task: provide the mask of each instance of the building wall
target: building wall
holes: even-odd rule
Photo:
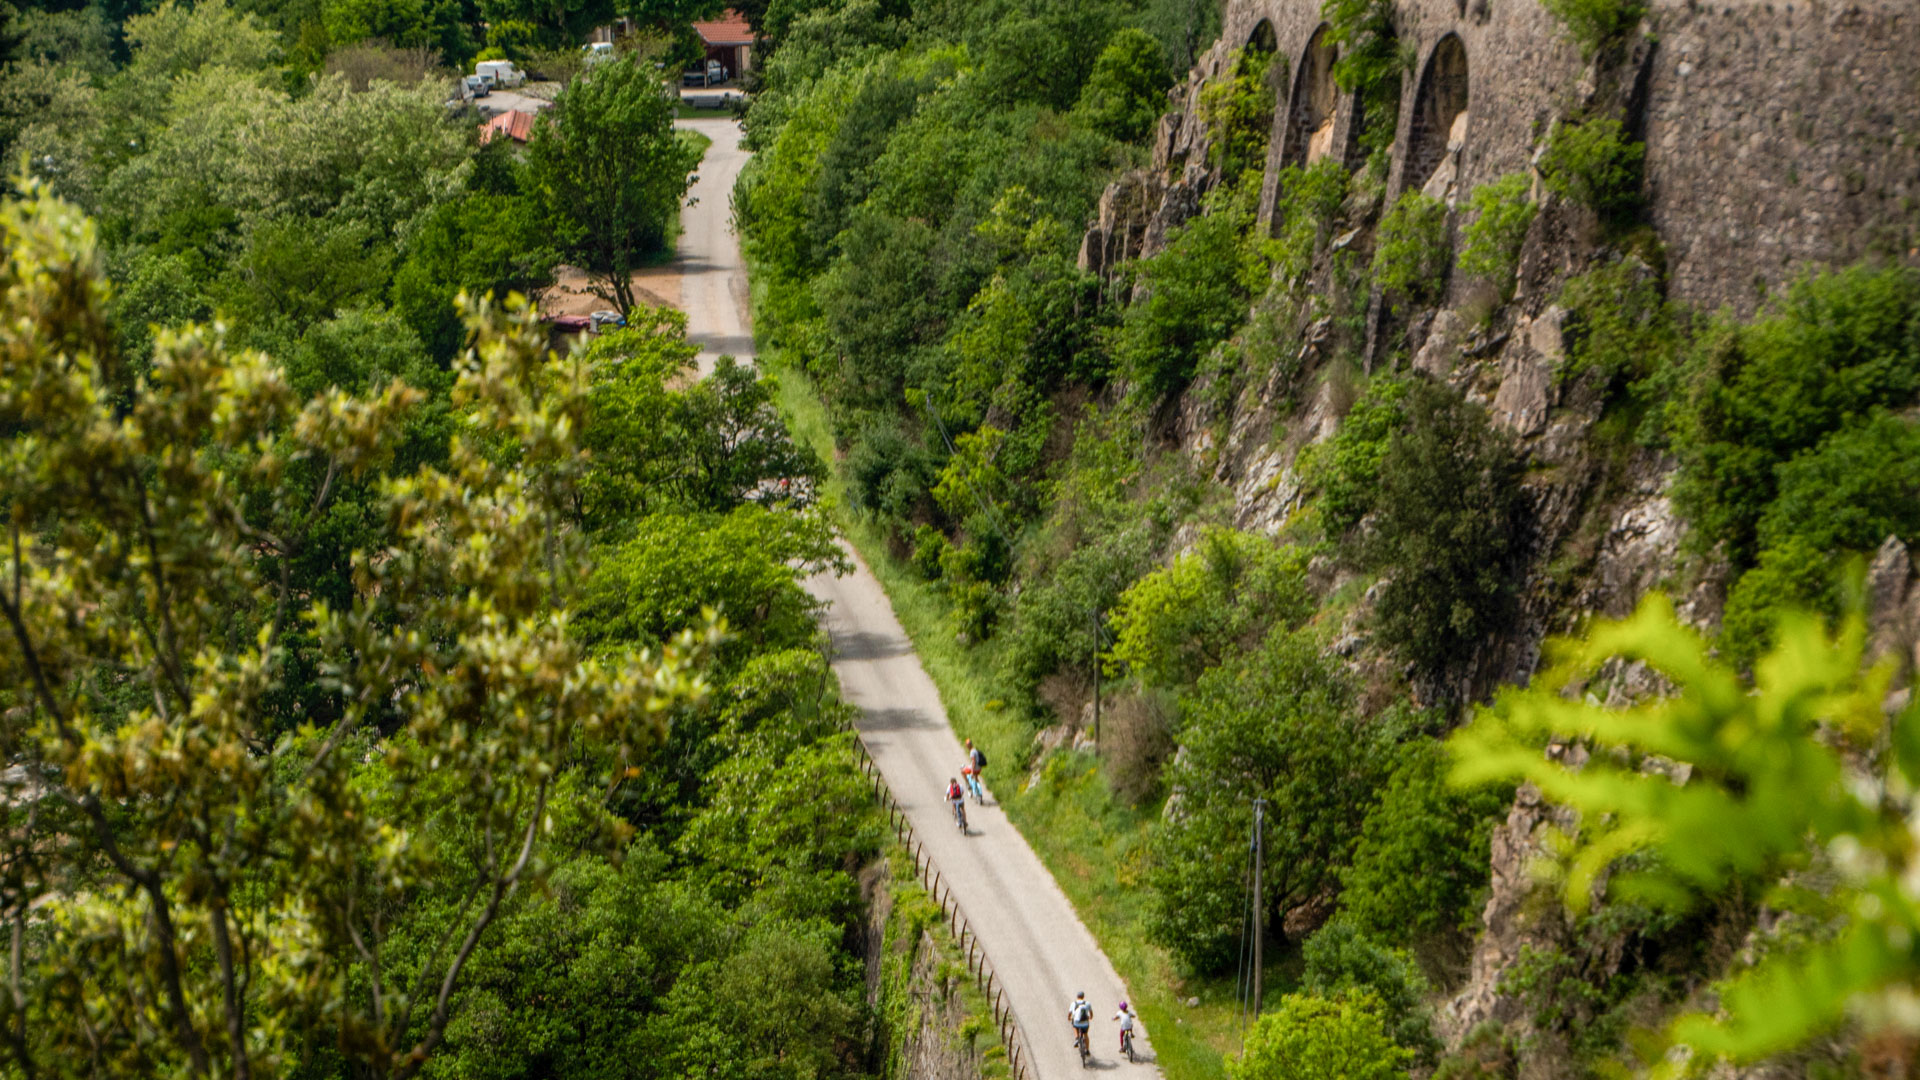
[[[1667,247],[1673,297],[1698,308],[1751,312],[1762,295],[1812,266],[1843,264],[1873,253],[1920,262],[1920,4],[1913,0],[1654,0],[1646,38],[1626,63],[1633,122],[1646,141],[1649,212]],[[1456,36],[1467,56],[1468,123],[1454,169],[1455,198],[1507,173],[1527,170],[1550,125],[1596,94],[1592,70],[1536,0],[1398,0],[1396,20],[1401,38],[1415,50],[1416,68],[1402,83],[1399,125],[1389,176],[1389,198],[1423,178],[1407,175],[1420,147],[1448,134],[1422,130],[1422,79],[1443,39]],[[1231,0],[1222,37],[1174,100],[1189,111],[1200,84],[1224,71],[1228,55],[1268,22],[1284,63],[1270,148],[1263,218],[1274,212],[1274,177],[1292,149],[1288,121],[1297,74],[1314,31],[1322,25],[1319,0]],[[1333,137],[1348,146],[1353,136],[1353,101],[1341,95]],[[1171,127],[1195,127],[1190,115]]]

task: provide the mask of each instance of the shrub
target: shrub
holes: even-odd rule
[[[1165,700],[1151,693],[1133,693],[1115,699],[1102,712],[1100,740],[1101,757],[1111,786],[1117,795],[1130,805],[1142,805],[1158,795],[1162,788],[1163,768],[1175,749],[1171,710]]]
[[[1835,568],[1826,555],[1804,537],[1795,536],[1761,552],[1756,566],[1741,575],[1729,592],[1722,617],[1720,647],[1723,658],[1737,667],[1748,668],[1771,646],[1775,626],[1782,615],[1794,611],[1810,611],[1830,616],[1837,613]]]
[[[1412,1054],[1394,1043],[1386,1031],[1378,1002],[1365,994],[1332,1000],[1310,995],[1289,994],[1278,1008],[1261,1016],[1247,1036],[1241,1058],[1228,1062],[1228,1073],[1232,1080],[1399,1080]]]
[[[1542,0],[1543,6],[1563,24],[1568,36],[1580,49],[1584,58],[1589,59],[1613,45],[1636,26],[1645,14],[1646,6],[1644,0]]]
[[[1764,316],[1745,326],[1721,325],[1707,335],[1676,374],[1664,415],[1670,444],[1682,464],[1674,491],[1674,503],[1691,524],[1691,541],[1704,552],[1724,543],[1726,557],[1737,567],[1749,565],[1756,553],[1757,524],[1778,492],[1778,467],[1856,417],[1880,407],[1899,408],[1911,403],[1920,389],[1920,272],[1858,267],[1797,282]]]
[[[911,563],[924,580],[937,580],[942,572],[942,561],[950,546],[946,536],[932,525],[923,524],[916,527],[913,534],[913,549]]]
[[[1213,972],[1231,964],[1245,915],[1247,858],[1252,798],[1267,799],[1264,893],[1267,926],[1280,926],[1283,913],[1324,888],[1347,857],[1381,772],[1384,752],[1353,708],[1352,685],[1340,666],[1324,657],[1308,635],[1275,630],[1259,650],[1234,663],[1209,671],[1184,701],[1179,753],[1168,773],[1169,788],[1181,802],[1154,829],[1151,845],[1149,936],[1194,969]]]
[[[1211,162],[1220,172],[1222,185],[1231,186],[1246,172],[1260,173],[1264,166],[1277,98],[1267,76],[1275,54],[1248,46],[1236,52],[1231,65],[1232,76],[1202,88],[1198,111],[1209,129]]]
[[[1345,169],[1335,160],[1328,157],[1303,170],[1296,166],[1286,166],[1278,176],[1278,196],[1275,212],[1277,230],[1274,239],[1268,247],[1268,258],[1274,265],[1274,278],[1288,284],[1297,284],[1309,271],[1330,227],[1337,219],[1348,191],[1349,178]]]
[[[1447,209],[1444,203],[1414,190],[1404,193],[1382,219],[1377,232],[1371,270],[1376,283],[1386,293],[1414,305],[1428,304],[1440,298],[1451,259],[1446,228]]]
[[[1389,948],[1345,919],[1339,917],[1319,930],[1302,945],[1305,969],[1301,985],[1315,995],[1331,998],[1365,994],[1379,1002],[1381,1017],[1395,1043],[1417,1055],[1419,1062],[1431,1062],[1441,1047],[1433,1033],[1431,1013],[1423,1001],[1430,987],[1410,953],[1402,949]]]
[[[896,421],[874,417],[857,432],[844,465],[852,507],[886,520],[904,523],[930,507],[929,488],[935,469],[926,449],[904,432]]]
[[[1877,409],[1867,417],[1827,436],[1818,446],[1787,461],[1776,469],[1778,494],[1758,521],[1758,539],[1763,548],[1777,547],[1794,537],[1802,537],[1820,552],[1872,549],[1891,533],[1910,540],[1920,540],[1920,424]]]
[[[1429,678],[1440,676],[1449,664],[1465,660],[1491,634],[1512,621],[1517,563],[1523,550],[1524,498],[1519,487],[1522,464],[1505,436],[1490,426],[1483,409],[1430,380],[1415,380],[1408,389],[1405,426],[1395,434],[1381,463],[1375,528],[1365,545],[1365,560],[1390,575],[1378,598],[1375,620],[1376,637]]]
[[[1120,142],[1135,143],[1144,138],[1167,107],[1166,93],[1173,81],[1161,44],[1143,30],[1129,26],[1116,32],[1101,52],[1075,106],[1075,113],[1094,129]]]
[[[1661,372],[1671,363],[1680,342],[1673,307],[1665,301],[1657,275],[1641,261],[1630,258],[1608,263],[1566,281],[1559,299],[1572,318],[1568,352],[1569,362],[1559,374],[1566,381],[1588,371],[1599,371],[1609,383],[1620,378],[1640,380]]]
[[[1369,154],[1369,170],[1383,177],[1388,154],[1397,126],[1401,75],[1410,62],[1402,57],[1394,30],[1392,0],[1323,0],[1322,11],[1329,24],[1328,43],[1341,47],[1332,72],[1339,88],[1358,96],[1361,125],[1358,144]]]
[[[1223,189],[1209,198],[1208,211],[1173,231],[1166,248],[1138,264],[1136,272],[1145,297],[1127,306],[1122,322],[1108,340],[1120,373],[1134,384],[1134,394],[1151,401],[1182,388],[1191,380],[1200,357],[1229,336],[1245,317],[1253,295],[1264,287],[1268,269],[1255,245],[1246,239],[1254,219],[1247,194]]]
[[[1587,207],[1604,219],[1616,219],[1631,213],[1639,204],[1644,144],[1629,140],[1620,122],[1612,119],[1591,119],[1580,123],[1564,122],[1555,127],[1539,163],[1543,182],[1553,192]]]
[[[1307,478],[1320,492],[1319,504],[1324,530],[1329,539],[1342,537],[1374,508],[1380,467],[1394,433],[1404,421],[1404,404],[1409,382],[1381,375],[1371,380],[1329,441],[1315,448],[1305,468]]]
[[[1491,834],[1512,796],[1509,788],[1478,789],[1468,793],[1452,792],[1445,781],[1450,762],[1442,743],[1422,737],[1405,745],[1377,803],[1368,811],[1351,864],[1341,872],[1343,916],[1358,930],[1393,945],[1409,945],[1426,936],[1472,925],[1489,875]]]
[[[1214,527],[1205,532],[1195,550],[1139,580],[1122,595],[1110,619],[1116,638],[1108,658],[1125,665],[1148,686],[1175,687],[1192,684],[1205,670],[1227,661],[1274,625],[1291,626],[1311,613],[1314,603],[1305,583],[1306,557],[1300,548],[1276,545],[1265,537]]]
[[[1463,230],[1464,243],[1459,262],[1460,272],[1490,283],[1504,299],[1511,297],[1521,248],[1537,210],[1530,197],[1530,179],[1526,174],[1514,173],[1474,190],[1469,201],[1476,217]]]

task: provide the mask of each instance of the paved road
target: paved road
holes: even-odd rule
[[[702,376],[710,372],[717,357],[725,353],[747,360],[755,353],[748,314],[750,309],[745,268],[731,224],[730,197],[736,178],[751,154],[739,146],[740,126],[731,117],[677,120],[677,127],[696,131],[713,140],[681,216],[682,235],[675,263],[681,270],[681,305],[688,315],[691,336],[703,346],[697,360]]]
[[[855,554],[856,572],[843,578],[815,577],[805,585],[829,606],[824,620],[836,648],[835,668],[847,699],[861,709],[861,736],[985,948],[1024,1031],[1041,1080],[1056,1080],[1082,1074],[1064,1017],[1073,993],[1084,990],[1096,1008],[1093,1043],[1097,1065],[1142,1080],[1159,1074],[1150,1064],[1128,1065],[1115,1051],[1118,1030],[1109,1018],[1126,992],[1123,983],[1037,856],[997,806],[969,806],[970,833],[963,838],[955,827],[942,793],[964,759],[962,747],[950,728],[939,694],[917,659],[877,580]],[[745,316],[746,280],[727,214],[727,194],[747,154],[737,147],[738,129],[731,121],[699,119],[679,122],[715,139],[693,194],[700,201],[683,214],[682,295],[692,336],[711,352],[751,357],[752,343]],[[988,781],[1017,782],[1005,771],[988,768]],[[1150,1060],[1151,1048],[1143,1033],[1136,1046]]]

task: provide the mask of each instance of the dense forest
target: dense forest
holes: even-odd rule
[[[1141,0],[899,4],[825,0],[784,23],[745,123],[757,155],[735,196],[756,278],[757,324],[796,411],[819,409],[817,446],[836,460],[850,533],[887,582],[962,731],[1030,771],[1010,810],[1129,978],[1169,1075],[1212,1075],[1242,1048],[1252,918],[1267,926],[1266,1016],[1228,1070],[1238,1077],[1569,1075],[1656,1064],[1670,1046],[1844,1073],[1910,1042],[1872,1042],[1912,975],[1904,930],[1912,898],[1891,899],[1912,767],[1891,750],[1914,737],[1892,660],[1866,675],[1864,559],[1920,529],[1920,274],[1880,262],[1809,275],[1745,319],[1670,303],[1640,191],[1645,152],[1608,96],[1537,134],[1536,168],[1462,194],[1457,209],[1419,189],[1385,202],[1400,82],[1411,74],[1389,2],[1326,0],[1338,87],[1364,103],[1355,168],[1329,158],[1264,175],[1287,61],[1256,37],[1190,83],[1184,70],[1219,30],[1193,8]],[[1503,688],[1523,614],[1575,594],[1597,543],[1589,524],[1541,547],[1555,473],[1490,417],[1488,388],[1414,369],[1403,330],[1430,325],[1456,279],[1473,298],[1454,318],[1480,343],[1505,341],[1524,253],[1552,241],[1562,270],[1529,281],[1568,313],[1558,393],[1596,402],[1588,509],[1665,469],[1688,538],[1662,580],[1676,595],[1715,591],[1723,611],[1683,621],[1658,599],[1620,626],[1555,617],[1592,644],[1555,646],[1538,668],[1533,692]],[[1492,986],[1508,1018],[1457,1031],[1443,1010],[1468,981],[1503,823],[1538,821],[1549,796],[1564,909],[1543,886],[1531,940]],[[1104,267],[1081,249],[1099,199],[1152,169],[1202,181],[1199,204],[1134,259]],[[1221,449],[1248,399],[1288,467],[1266,484],[1298,486],[1283,517],[1243,529]],[[1608,87],[1645,7],[1597,0],[1545,4]],[[1262,911],[1250,912],[1248,853],[1257,799],[1265,819]],[[1154,158],[1154,139],[1192,139],[1205,159]],[[1204,136],[1156,123],[1172,99]],[[1257,219],[1263,180],[1278,191],[1270,223]],[[1854,774],[1858,800],[1824,786]]]

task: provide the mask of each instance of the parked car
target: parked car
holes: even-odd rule
[[[585,65],[590,67],[617,58],[612,42],[593,42],[582,46],[581,50]]]
[[[683,86],[696,86],[707,87],[722,84],[726,81],[727,73],[719,61],[709,59],[705,64],[689,68],[683,74]]]
[[[610,329],[625,327],[627,323],[625,317],[616,311],[603,309],[592,312],[589,317],[592,331],[598,333]]]
[[[475,75],[489,81],[490,85],[496,88],[513,88],[524,84],[527,78],[526,74],[515,66],[513,62],[508,60],[490,60],[477,62]]]
[[[488,96],[491,92],[491,86],[485,78],[477,75],[470,75],[463,78],[466,96],[476,99]]]

